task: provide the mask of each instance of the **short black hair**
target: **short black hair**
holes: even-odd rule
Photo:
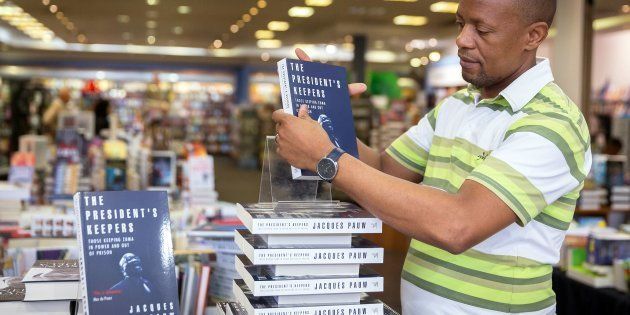
[[[553,22],[556,10],[557,4],[557,0],[516,0],[518,9],[521,12],[526,23],[545,22],[550,28]]]

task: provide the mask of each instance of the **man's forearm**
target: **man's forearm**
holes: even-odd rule
[[[382,166],[381,157],[380,153],[376,150],[371,148],[357,138],[357,144],[359,153],[359,157],[362,162],[378,170],[382,170]]]

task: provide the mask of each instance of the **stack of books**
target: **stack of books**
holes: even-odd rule
[[[38,260],[23,278],[15,277],[0,278],[0,314],[35,314],[74,315],[78,305],[77,300],[79,296],[79,266],[77,260]]]
[[[616,211],[630,211],[630,186],[613,186],[611,190],[611,210]]]
[[[235,269],[235,256],[242,252],[236,245],[234,241],[234,230],[244,228],[238,220],[227,220],[215,220],[211,223],[202,226],[188,232],[188,238],[189,248],[194,249],[211,249],[215,251],[216,255],[216,262],[213,267],[210,284],[210,295],[220,300],[228,300],[233,298],[232,289],[232,281],[240,277]]]
[[[608,194],[607,190],[602,188],[595,188],[591,189],[585,189],[580,192],[580,197],[578,201],[578,205],[581,210],[594,210],[592,211],[600,210],[602,205],[608,204],[607,198]]]
[[[237,302],[249,315],[296,314],[384,314],[384,304],[364,293],[383,291],[383,278],[363,265],[383,263],[383,248],[352,234],[382,233],[382,222],[361,208],[349,203],[310,203],[253,204],[239,207],[237,214],[248,230],[236,230],[235,241],[244,254],[236,257],[236,268],[242,279],[233,281],[233,290]]]

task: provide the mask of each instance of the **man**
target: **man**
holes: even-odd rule
[[[57,125],[57,120],[60,113],[72,107],[70,103],[71,97],[71,91],[67,88],[61,88],[58,92],[57,96],[46,110],[43,115],[43,124],[46,129],[47,133],[54,139],[56,133]]]
[[[589,133],[581,112],[554,82],[548,59],[536,59],[536,50],[547,35],[555,13],[556,2],[549,0],[461,0],[456,18],[460,31],[456,41],[464,78],[470,85],[442,102],[380,155],[359,142],[360,160],[343,153],[339,159],[333,183],[365,208],[391,226],[413,238],[402,273],[401,296],[404,314],[487,314],[510,313],[551,314],[555,313],[555,295],[551,286],[552,265],[558,261],[560,247],[572,216],[578,196],[591,164]],[[302,108],[297,118],[277,110],[273,116],[277,129],[279,154],[294,166],[315,170],[320,159],[334,150],[324,130],[308,116],[306,108]],[[351,94],[365,91],[365,85],[350,85]],[[298,57],[308,60],[308,56],[298,49]]]
[[[152,287],[151,282],[144,278],[143,273],[142,263],[139,257],[132,253],[126,253],[121,258],[119,262],[119,266],[124,279],[110,288],[110,290],[117,291],[121,291],[122,296],[126,299],[134,299],[139,300],[150,297],[152,292]]]

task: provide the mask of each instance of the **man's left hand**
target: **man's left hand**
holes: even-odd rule
[[[309,116],[307,106],[302,104],[299,111],[298,117],[286,113],[281,109],[274,112],[272,118],[276,125],[276,131],[277,153],[291,165],[298,168],[314,171],[319,160],[326,156],[333,150],[334,146],[330,140],[328,135],[318,122],[314,120]]]

